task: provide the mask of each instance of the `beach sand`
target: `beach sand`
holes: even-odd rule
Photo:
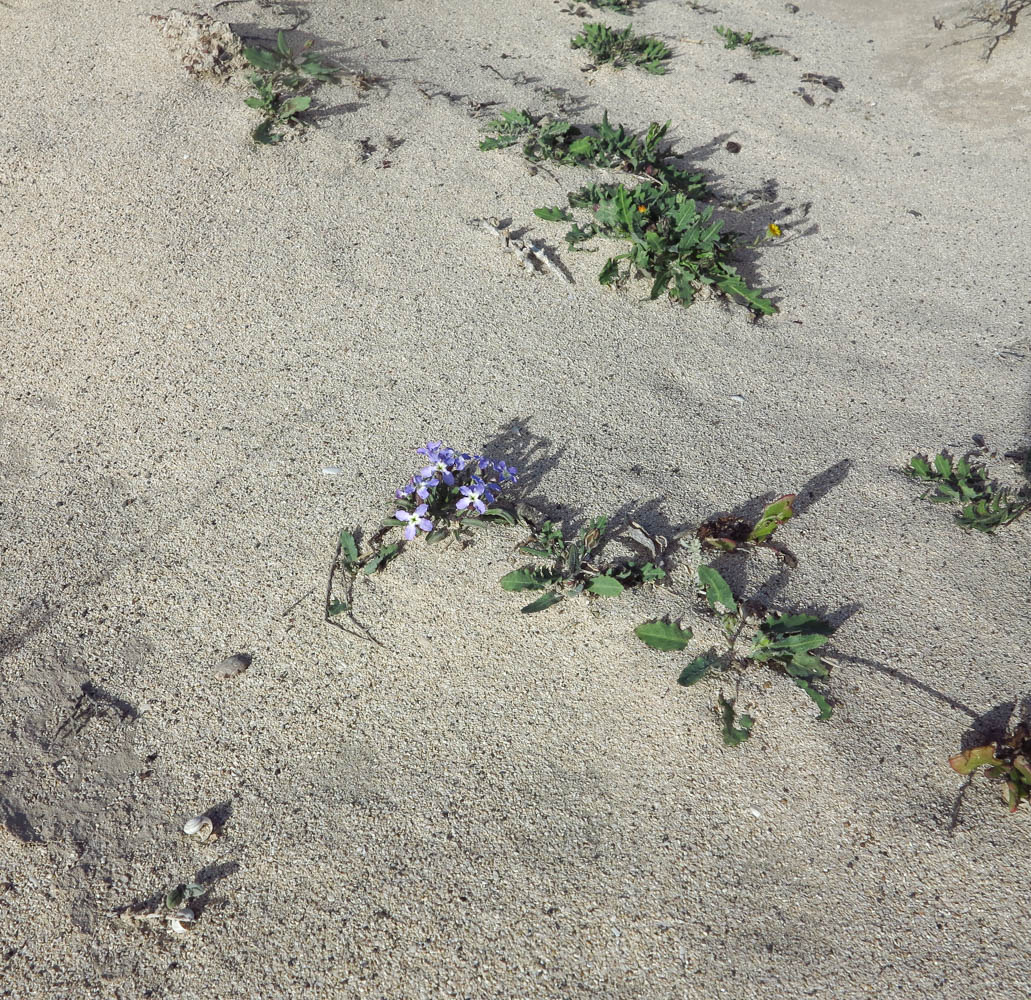
[[[1011,817],[985,778],[966,784],[946,764],[950,753],[1000,734],[1028,691],[1028,519],[990,536],[965,533],[898,471],[915,451],[968,450],[976,433],[1000,453],[1029,445],[1029,22],[984,62],[952,5],[800,0],[798,13],[758,0],[714,0],[715,14],[654,0],[631,19],[596,11],[594,18],[663,36],[676,53],[668,76],[584,67],[568,40],[584,23],[547,0],[501,5],[405,0],[223,5],[214,12],[250,41],[303,21],[288,37],[380,82],[362,92],[346,80],[320,91],[323,110],[304,134],[273,148],[254,147],[242,89],[189,77],[139,0],[13,0],[0,6],[5,91],[0,170],[0,995],[15,998],[755,998],[1012,999],[1031,989],[1025,945],[1028,808]],[[465,551],[416,548],[356,589],[356,615],[379,643],[350,637],[322,620],[326,573],[339,528],[375,525],[416,465],[415,447],[437,438],[520,466],[522,497],[573,525],[601,513],[666,530],[797,491],[798,515],[778,536],[800,559],[793,573],[762,557],[720,562],[736,587],[778,608],[824,612],[836,626],[830,722],[784,676],[754,673],[737,698],[758,719],[751,741],[725,749],[712,706],[733,680],[676,685],[683,658],[646,649],[631,631],[646,618],[689,613],[684,585],[527,616],[496,581],[519,564],[515,533],[493,532]],[[672,118],[670,137],[724,199],[752,203],[722,217],[750,241],[775,221],[785,235],[743,255],[741,272],[776,299],[780,312],[761,321],[717,299],[648,302],[645,279],[616,292],[596,281],[605,254],[570,253],[561,226],[532,216],[588,180],[619,178],[476,149],[488,120],[505,107],[640,128]],[[206,887],[197,923],[182,936],[116,914],[191,880]],[[544,243],[575,283],[527,274],[470,220],[495,216]],[[766,34],[792,55],[754,60],[714,35],[715,24]],[[181,824],[201,811],[216,815],[221,836],[209,845],[186,840]],[[222,680],[215,666],[238,651],[254,657],[247,671]],[[842,91],[800,81],[805,72],[840,78]]]

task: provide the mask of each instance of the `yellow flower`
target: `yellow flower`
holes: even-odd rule
[[[782,235],[782,232],[779,226],[775,223],[770,223],[767,228],[767,232],[770,237],[778,237]]]
[[[647,211],[647,207],[644,205],[638,205],[637,208],[640,213],[643,213]]]

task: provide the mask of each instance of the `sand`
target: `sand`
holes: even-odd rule
[[[551,2],[234,3],[214,12],[251,40],[303,21],[290,37],[382,82],[363,93],[346,81],[322,91],[324,111],[302,137],[255,149],[241,89],[190,78],[136,0],[11,0],[0,7],[6,90],[0,129],[0,705],[0,995],[17,998],[267,997],[468,998],[1013,998],[1031,987],[1025,950],[1027,807],[1011,817],[984,778],[967,786],[945,763],[960,746],[998,733],[1028,693],[1028,519],[990,537],[964,534],[897,471],[914,451],[965,450],[979,433],[1000,453],[1029,443],[1028,22],[982,63],[979,42],[953,47],[957,6],[909,3],[719,1],[716,15],[670,0],[647,2],[631,23],[666,38],[677,56],[667,77],[583,67],[567,41],[582,22]],[[609,512],[661,530],[798,491],[799,516],[782,533],[801,565],[788,575],[767,559],[726,563],[735,585],[780,607],[823,611],[837,626],[830,723],[782,676],[741,690],[758,720],[753,738],[735,751],[723,747],[712,705],[732,681],[677,687],[681,659],[645,649],[631,632],[646,617],[683,614],[692,603],[671,589],[524,617],[496,580],[519,563],[512,534],[494,533],[464,552],[417,548],[357,590],[358,616],[382,645],[351,638],[322,621],[322,589],[337,530],[376,523],[428,438],[520,465],[525,497],[570,522]],[[645,281],[616,292],[597,284],[600,255],[569,253],[560,227],[532,216],[595,174],[558,167],[530,172],[516,151],[478,152],[486,119],[505,106],[638,126],[670,118],[677,145],[724,197],[754,202],[727,220],[751,239],[777,221],[785,237],[746,256],[741,271],[775,297],[781,312],[756,324],[741,306],[647,302]],[[118,918],[118,911],[194,879],[206,888],[198,922],[183,936]],[[576,283],[528,275],[470,220],[494,216],[543,242]],[[767,33],[795,56],[757,60],[721,47],[714,24]],[[207,810],[221,832],[211,845],[185,839],[181,824]],[[215,668],[238,651],[254,660],[228,680]],[[808,71],[840,78],[844,91],[800,82]]]

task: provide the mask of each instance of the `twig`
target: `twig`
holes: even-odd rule
[[[571,280],[565,272],[551,261],[542,248],[530,242],[513,238],[509,230],[500,228],[497,219],[481,219],[477,220],[483,229],[497,238],[502,248],[516,255],[522,267],[530,273],[536,273],[536,269],[530,258],[531,256],[540,263],[544,270],[552,274],[565,284],[572,284]]]

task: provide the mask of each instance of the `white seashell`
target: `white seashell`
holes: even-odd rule
[[[323,467],[321,470],[322,474],[328,476],[333,476],[341,474],[343,470],[339,467]]]
[[[203,840],[207,840],[213,832],[213,822],[208,816],[201,814],[190,819],[183,825],[183,833],[191,837],[198,836]]]
[[[169,926],[173,933],[186,933],[187,931],[185,924],[192,923],[195,919],[195,915],[192,909],[184,907],[174,912],[168,919]]]

